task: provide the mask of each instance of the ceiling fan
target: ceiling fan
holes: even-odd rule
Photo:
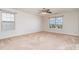
[[[43,8],[41,11],[42,16],[43,15],[50,14],[52,13],[50,10],[50,9]]]

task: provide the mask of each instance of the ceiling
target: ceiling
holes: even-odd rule
[[[79,10],[78,8],[49,8],[47,9],[51,9],[50,10],[52,13],[53,14],[61,13],[66,12],[75,11]],[[41,13],[42,8],[15,8],[20,11],[21,11],[32,14],[37,15],[39,15],[40,11]]]
[[[39,15],[41,11],[43,8],[2,8],[0,9],[7,10],[15,12],[14,10],[18,10],[23,12],[35,15]],[[66,12],[74,11],[78,11],[79,9],[79,8],[48,8],[46,9],[50,9],[50,10],[52,13],[53,14],[61,13]]]

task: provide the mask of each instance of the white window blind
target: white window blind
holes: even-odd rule
[[[10,13],[2,12],[2,24],[1,25],[2,31],[10,31],[15,29],[15,23],[14,14]]]

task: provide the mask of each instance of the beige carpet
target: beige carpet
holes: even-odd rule
[[[0,40],[0,49],[5,50],[15,50],[13,49],[18,50],[63,50],[66,49],[64,50],[68,49],[71,50],[76,49],[74,50],[79,49],[79,37],[73,36],[62,34],[55,33],[45,32],[38,32],[36,33],[31,34],[20,36],[14,37]]]

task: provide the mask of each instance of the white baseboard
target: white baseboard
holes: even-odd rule
[[[79,36],[78,34],[73,34],[69,33],[59,32],[53,32],[55,33],[66,34],[68,35]],[[48,30],[48,32],[49,32],[49,31]]]
[[[36,32],[32,32],[24,33],[16,34],[16,33],[3,36],[0,37],[0,39],[3,39],[13,37],[17,36],[30,34],[33,33],[40,32],[38,31],[34,31]]]

